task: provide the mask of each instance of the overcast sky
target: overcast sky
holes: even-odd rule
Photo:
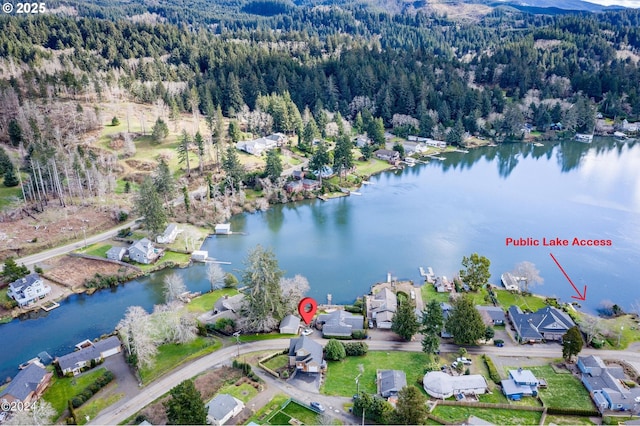
[[[616,5],[633,8],[640,8],[640,0],[586,0],[592,3],[595,3],[606,6]]]

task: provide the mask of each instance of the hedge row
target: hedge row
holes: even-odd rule
[[[501,378],[495,365],[490,357],[483,353],[482,357],[488,369],[490,379],[496,383],[496,384],[500,384],[501,382]]]
[[[114,374],[110,371],[106,370],[102,375],[97,378],[94,382],[89,385],[81,392],[73,398],[71,400],[71,404],[73,408],[78,408],[92,397],[96,393],[114,379]]]
[[[345,349],[346,356],[362,356],[367,354],[368,350],[368,345],[363,342],[341,342]]]
[[[587,417],[596,417],[600,416],[600,412],[595,409],[581,409],[561,407],[547,407],[547,414],[552,415],[567,415]]]

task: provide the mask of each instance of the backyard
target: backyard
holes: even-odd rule
[[[191,302],[187,305],[187,309],[189,312],[202,313],[212,310],[216,301],[222,297],[227,296],[232,296],[238,294],[237,290],[233,288],[222,288],[224,289],[215,290],[201,295],[191,300]]]
[[[99,368],[84,373],[78,376],[60,378],[54,375],[50,385],[44,393],[43,398],[50,403],[56,412],[56,418],[60,416],[67,407],[68,401],[79,394],[105,372],[106,368]]]
[[[538,366],[536,367],[526,367],[538,378],[543,378],[547,381],[548,387],[539,391],[540,398],[547,407],[587,410],[591,410],[595,409],[590,396],[583,384],[567,370],[555,370],[550,366]],[[566,397],[571,394],[570,398]]]
[[[405,372],[408,385],[416,385],[424,376],[425,367],[432,364],[433,360],[430,355],[420,352],[370,352],[366,355],[357,357],[347,357],[344,361],[329,362],[325,381],[320,391],[326,395],[349,396],[357,393],[358,389],[354,380],[359,371],[358,365],[362,364],[364,371],[359,381],[359,391],[376,394],[376,371],[381,368],[401,370]]]
[[[292,423],[292,418],[303,424],[309,425],[322,424],[319,420],[319,414],[307,407],[292,400],[285,403],[286,405],[282,407],[267,418],[266,423],[273,425],[278,425],[299,424],[297,423]]]
[[[542,416],[542,412],[536,411],[512,410],[508,409],[468,407],[458,406],[446,406],[438,405],[432,412],[432,414],[445,421],[455,424],[460,424],[470,416],[473,415],[492,424],[499,425],[538,425]]]

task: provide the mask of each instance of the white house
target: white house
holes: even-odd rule
[[[144,264],[149,264],[156,260],[160,256],[160,251],[155,248],[150,240],[146,238],[143,238],[132,245],[129,249],[129,258],[134,261]]]
[[[215,233],[218,234],[231,234],[230,224],[216,224],[215,227]]]
[[[174,242],[176,238],[180,231],[176,223],[170,223],[166,228],[162,235],[158,235],[156,239],[157,243],[165,244],[169,244]]]
[[[431,397],[445,399],[455,394],[471,394],[476,395],[485,393],[487,389],[487,384],[486,379],[480,374],[470,375],[452,376],[446,373],[439,371],[433,371],[426,373],[423,379],[423,386],[426,391]]]
[[[244,403],[238,399],[228,394],[220,394],[209,401],[206,406],[208,410],[207,417],[208,423],[218,426],[223,425],[229,420],[241,412],[244,408]]]
[[[51,287],[44,284],[40,276],[36,273],[32,273],[9,284],[8,296],[12,298],[17,302],[20,307],[25,306],[34,301],[40,298],[43,298],[51,292]]]
[[[89,366],[92,360],[98,362],[118,353],[121,351],[121,343],[117,336],[111,336],[109,338],[95,342],[82,342],[83,349],[69,353],[60,357],[56,360],[63,374],[71,373],[75,375],[79,374],[83,368]]]
[[[244,151],[250,154],[258,156],[264,152],[276,148],[286,142],[286,136],[277,133],[269,136],[246,141],[240,141],[236,143],[236,148],[240,150]]]
[[[205,262],[208,257],[208,251],[204,250],[196,250],[191,253],[191,258],[193,261],[204,262]]]

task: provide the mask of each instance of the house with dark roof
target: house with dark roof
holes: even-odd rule
[[[516,338],[522,343],[532,343],[546,341],[559,341],[569,328],[575,326],[573,320],[565,313],[555,307],[547,306],[532,313],[523,313],[518,306],[513,305],[508,308],[508,316],[514,327],[516,332]]]
[[[285,316],[280,323],[279,330],[281,334],[297,334],[300,326],[300,322],[301,322],[300,318],[294,315],[290,314]]]
[[[375,321],[377,328],[384,329],[390,329],[393,317],[397,310],[397,295],[390,289],[385,287],[373,295],[366,296],[367,314],[368,318]]]
[[[134,261],[144,264],[149,264],[154,262],[161,255],[161,250],[155,248],[153,244],[148,238],[144,238],[134,243],[129,249],[129,258]]]
[[[214,425],[223,425],[232,418],[239,414],[245,407],[242,401],[228,394],[219,394],[208,402],[206,405],[207,411],[207,417],[208,423]]]
[[[22,278],[20,278],[9,284],[9,287],[7,295],[12,298],[22,307],[44,297],[51,292],[51,287],[44,284],[44,283],[40,276],[36,273],[31,273]]]
[[[42,367],[35,363],[31,363],[25,368],[20,371],[0,394],[0,401],[10,403],[19,401],[26,404],[36,401],[43,393],[50,382],[53,373],[47,371]]]
[[[484,323],[489,326],[504,325],[505,323],[505,314],[501,307],[476,305],[476,308],[480,314],[483,319]]]
[[[356,315],[343,310],[337,310],[330,313],[319,315],[316,321],[316,327],[319,327],[322,331],[323,337],[350,337],[355,330],[364,330],[364,317],[361,315]]]
[[[320,373],[326,369],[326,363],[323,358],[323,349],[322,345],[307,336],[302,336],[290,340],[289,355],[289,366],[295,366],[298,372],[311,373]]]
[[[381,160],[389,162],[390,164],[394,164],[398,163],[400,159],[400,155],[398,151],[392,150],[382,149],[378,150],[374,152],[375,157]]]
[[[525,396],[537,396],[539,381],[530,370],[525,370],[520,368],[516,370],[509,370],[509,379],[503,380],[501,381],[501,385],[503,393],[508,399],[515,400],[519,400]]]
[[[404,371],[398,370],[377,370],[376,379],[378,394],[385,398],[389,398],[398,395],[399,391],[403,388],[407,386],[406,376]]]
[[[626,411],[640,408],[640,389],[633,387],[629,387],[624,383],[627,379],[623,368],[617,365],[607,366],[599,357],[591,355],[584,357],[579,355],[577,365],[581,373],[581,381],[590,394],[596,406],[601,413],[607,410]]]
[[[71,373],[75,375],[79,374],[83,368],[90,366],[92,360],[97,363],[111,356],[121,352],[121,344],[118,336],[111,336],[106,339],[100,340],[96,342],[90,342],[82,345],[82,349],[70,353],[57,358],[56,360],[63,374]]]

